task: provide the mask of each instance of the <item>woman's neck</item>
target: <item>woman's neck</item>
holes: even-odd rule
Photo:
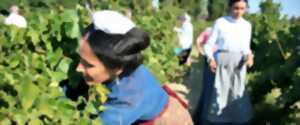
[[[244,17],[231,15],[230,16],[233,20],[238,21],[242,19]]]

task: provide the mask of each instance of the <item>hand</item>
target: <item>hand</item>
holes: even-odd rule
[[[215,60],[214,59],[210,59],[209,63],[211,71],[214,73],[216,72],[217,65]]]
[[[199,44],[198,43],[196,47],[197,49],[199,54],[203,56],[204,55],[205,55],[204,49],[204,45],[200,43]]]
[[[173,30],[175,32],[179,32],[181,30],[177,27],[174,27]]]
[[[254,64],[254,58],[253,60],[254,56],[251,54],[247,56],[246,66],[249,68],[251,68]]]

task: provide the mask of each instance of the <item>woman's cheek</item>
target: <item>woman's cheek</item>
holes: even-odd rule
[[[90,70],[89,75],[93,80],[93,82],[97,84],[100,83],[101,83],[109,79],[109,75],[106,73],[100,70],[93,70],[95,71],[91,71]]]
[[[89,70],[85,70],[84,74],[84,78],[86,82],[90,85],[94,82],[94,80]]]

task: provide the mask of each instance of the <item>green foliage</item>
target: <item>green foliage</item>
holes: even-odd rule
[[[265,124],[269,123],[273,125],[292,124],[297,124],[296,119],[299,119],[299,105],[300,96],[299,91],[300,87],[299,84],[300,76],[299,78],[300,56],[300,39],[299,35],[300,29],[300,24],[293,23],[285,17],[280,17],[280,5],[272,3],[272,0],[267,0],[261,4],[262,14],[253,14],[249,17],[253,25],[253,40],[254,44],[253,47],[255,54],[255,60],[256,64],[250,75],[249,87],[251,88],[253,99],[257,113],[255,120],[255,124]]]
[[[226,14],[227,14],[228,10],[228,6],[227,2],[229,1],[223,0],[208,0],[209,2],[208,6],[209,16],[210,19],[213,20]]]
[[[79,13],[84,13],[79,9],[62,9],[52,10],[48,9],[30,8],[29,6],[25,8],[25,16],[28,20],[29,24],[27,29],[22,29],[12,26],[4,26],[1,22],[0,41],[0,48],[1,52],[0,67],[1,70],[0,75],[1,82],[0,83],[0,123],[9,125],[10,124],[35,124],[77,124],[100,123],[99,119],[91,119],[90,116],[96,112],[90,112],[90,108],[86,108],[79,111],[77,107],[83,100],[74,101],[64,98],[64,94],[61,88],[58,86],[61,81],[68,78],[68,73],[71,63],[76,60],[73,55],[77,54],[75,48],[76,48],[80,34],[80,29],[79,20],[80,16],[87,17],[83,15],[79,15]]]

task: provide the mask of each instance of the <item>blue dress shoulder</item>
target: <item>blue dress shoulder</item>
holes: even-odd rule
[[[146,69],[144,65],[140,65],[138,68],[129,75],[113,81],[112,83],[107,84],[107,86],[111,92],[108,96],[108,101],[104,104],[105,110],[99,114],[101,118],[104,125],[130,125],[138,120],[150,120],[159,115],[163,110],[168,100],[168,96],[166,92],[161,88],[159,81],[155,79],[153,75]]]

